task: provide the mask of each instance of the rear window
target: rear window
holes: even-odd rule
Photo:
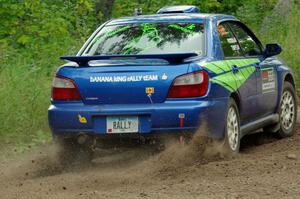
[[[125,55],[148,54],[184,53],[196,53],[199,55],[205,55],[205,42],[204,25],[200,23],[191,23],[185,22],[183,23],[146,23],[125,25],[113,26],[106,26],[96,35],[84,53],[84,55]]]

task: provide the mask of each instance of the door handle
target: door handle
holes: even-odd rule
[[[239,71],[239,67],[236,65],[232,65],[232,69],[233,73],[238,73]]]
[[[260,70],[261,68],[260,63],[254,63],[254,65],[256,68],[256,69]]]

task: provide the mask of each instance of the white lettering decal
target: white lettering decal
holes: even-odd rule
[[[106,83],[113,82],[132,82],[149,81],[157,81],[159,80],[159,76],[157,75],[147,75],[141,76],[141,75],[139,76],[91,76],[90,78],[90,82],[93,83],[97,83],[108,82]]]
[[[275,72],[273,68],[267,68],[262,70],[261,71],[262,87],[262,91],[263,93],[274,92],[276,89]]]

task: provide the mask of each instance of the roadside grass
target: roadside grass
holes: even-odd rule
[[[296,77],[296,83],[299,89],[300,81],[300,24],[300,5],[293,3],[292,9],[287,18],[282,18],[280,19],[276,18],[276,13],[273,13],[273,20],[271,19],[264,29],[267,30],[259,33],[259,36],[265,44],[268,43],[277,43],[281,44],[283,48],[283,52],[281,53],[279,57],[284,60],[285,63],[292,68]]]
[[[34,147],[50,140],[51,136],[48,125],[47,110],[50,103],[51,84],[54,73],[58,66],[65,63],[59,59],[60,55],[75,54],[78,49],[79,45],[68,42],[58,42],[51,45],[43,46],[40,51],[33,51],[28,49],[18,50],[11,48],[6,50],[0,61],[0,150],[5,147],[13,146],[18,152],[22,152],[28,149]]]

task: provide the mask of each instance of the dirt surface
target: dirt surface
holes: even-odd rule
[[[148,147],[140,147],[123,150],[119,149],[99,152],[91,165],[80,164],[62,168],[55,159],[55,146],[45,146],[20,158],[11,160],[5,160],[0,163],[0,198],[122,198],[181,198],[300,198],[300,124],[298,124],[298,131],[294,137],[279,140],[268,134],[257,134],[245,137],[243,141],[241,154],[234,156],[226,154],[219,144],[213,142],[202,136],[200,132],[189,145],[182,145],[178,143],[170,143],[165,150],[159,153]]]

